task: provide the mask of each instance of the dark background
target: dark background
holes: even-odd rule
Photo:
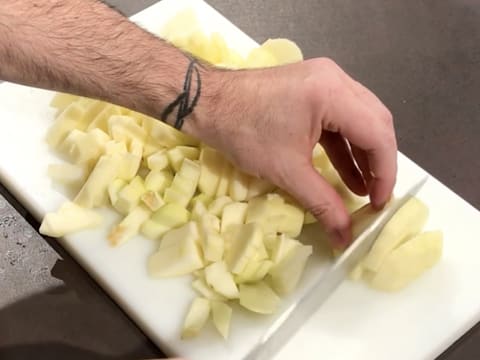
[[[476,207],[480,207],[480,69],[480,0],[338,0],[334,1],[320,0],[209,0],[211,4],[257,41],[262,42],[270,37],[287,37],[297,42],[307,58],[325,56],[332,58],[354,77],[374,91],[387,105],[394,115],[400,150]],[[160,352],[67,254],[53,241],[40,237],[26,221],[36,226],[35,222],[4,188],[0,192],[17,208],[17,212],[0,196],[0,359],[136,359],[160,356]],[[443,360],[480,359],[480,329],[474,329],[442,356]],[[108,0],[129,16],[156,1],[151,0]]]

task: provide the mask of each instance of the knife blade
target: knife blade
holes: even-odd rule
[[[243,359],[248,360],[271,360],[275,355],[301,327],[319,308],[345,279],[358,263],[369,251],[381,229],[404,204],[420,190],[427,180],[428,175],[413,184],[402,196],[395,199],[379,213],[374,219],[359,235],[346,250],[319,279],[315,281],[311,287],[305,291],[299,299],[293,303],[276,319],[254,347]]]

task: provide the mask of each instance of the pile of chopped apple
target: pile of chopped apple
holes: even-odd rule
[[[272,315],[280,304],[280,297],[293,291],[299,282],[312,248],[296,240],[304,225],[317,221],[287,195],[268,182],[248,175],[233,166],[217,151],[153,118],[112,104],[66,94],[56,94],[50,105],[58,110],[55,122],[48,131],[47,142],[66,162],[49,166],[48,173],[53,180],[76,192],[75,197],[56,212],[45,215],[40,230],[42,234],[59,237],[82,230],[101,226],[103,217],[94,209],[109,206],[124,218],[111,229],[107,239],[116,247],[139,235],[159,242],[159,247],[148,259],[148,272],[155,279],[193,274],[192,288],[199,294],[192,303],[185,320],[182,337],[187,338],[197,335],[210,317],[222,337],[228,337],[232,312],[231,302],[237,302],[244,308],[256,313]],[[426,218],[424,205],[409,205],[413,208],[405,210],[393,226],[387,225],[371,252],[354,273],[354,278],[363,278],[378,288],[390,289],[403,287],[439,259],[438,234],[422,234],[410,239],[419,232]],[[254,50],[246,57],[242,57],[229,48],[219,34],[205,35],[196,28],[196,20],[189,11],[182,13],[166,26],[163,35],[173,43],[212,63],[232,68],[272,66],[302,60],[302,53],[293,42],[283,39],[270,40]],[[313,166],[340,192],[351,212],[359,207],[360,202],[345,186],[322,148],[317,144],[312,153]],[[406,266],[411,262],[416,262],[413,267]]]

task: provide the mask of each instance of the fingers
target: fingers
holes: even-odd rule
[[[370,169],[369,162],[368,164],[368,159],[364,151],[355,146],[351,146],[351,148],[352,154],[362,174],[362,176],[366,185],[367,191],[369,194],[371,187],[371,183],[373,179],[373,175]]]
[[[390,119],[372,109],[349,89],[344,89],[340,93],[338,98],[331,102],[330,107],[326,121],[327,127],[334,129],[342,135],[353,145],[365,153],[371,173],[373,178],[370,183],[370,196],[372,204],[377,207],[382,207],[388,200],[393,190],[396,176],[397,166],[397,147],[393,127]]]
[[[350,217],[341,198],[331,185],[309,164],[305,163],[306,164],[290,169],[296,176],[289,176],[285,179],[285,183],[281,186],[302,204],[304,208],[312,213],[325,227],[330,236],[331,241],[333,246],[342,248],[349,244],[351,240]]]
[[[361,172],[355,164],[349,144],[340,134],[326,131],[323,131],[320,142],[325,149],[333,165],[337,170],[344,183],[348,186],[349,189],[358,195],[363,196],[368,194],[365,182]]]

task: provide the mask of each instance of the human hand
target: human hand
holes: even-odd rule
[[[324,58],[319,58],[275,68],[239,71],[213,71],[204,78],[205,88],[203,104],[203,115],[193,121],[185,123],[184,129],[221,151],[235,164],[248,173],[268,180],[287,191],[324,224],[335,246],[346,246],[351,240],[350,218],[340,196],[312,166],[312,150],[317,141],[322,144],[346,185],[357,195],[369,195],[374,206],[380,208],[388,201],[394,186],[397,168],[397,148],[391,113],[374,94],[350,77],[334,61]]]

